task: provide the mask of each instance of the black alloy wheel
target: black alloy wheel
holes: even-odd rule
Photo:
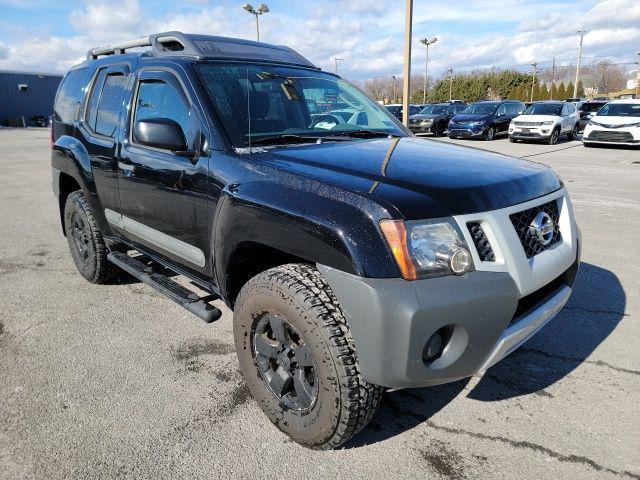
[[[255,357],[262,377],[268,387],[282,405],[290,409],[299,411],[311,409],[317,398],[318,388],[315,378],[314,360],[310,350],[301,336],[292,325],[280,316],[268,313],[262,317],[256,326],[253,339]]]

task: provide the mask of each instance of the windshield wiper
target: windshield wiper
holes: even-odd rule
[[[328,138],[337,137],[346,137],[369,138],[385,138],[392,137],[390,138],[400,137],[401,135],[391,133],[372,130],[364,129],[358,129],[360,130],[333,132]]]
[[[251,139],[250,144],[252,146],[263,145],[277,145],[290,144],[309,143],[313,143],[317,142],[320,137],[314,136],[310,136],[291,134],[285,134],[281,135],[273,136]]]

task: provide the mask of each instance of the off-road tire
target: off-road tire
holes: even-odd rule
[[[254,398],[267,416],[278,428],[298,443],[313,449],[332,449],[344,443],[359,432],[372,418],[379,404],[384,388],[367,383],[360,374],[354,342],[340,306],[334,294],[322,276],[313,266],[302,264],[288,264],[268,270],[252,278],[243,286],[235,304],[234,315],[234,339],[241,369]],[[254,334],[261,318],[266,315],[276,315],[283,318],[296,329],[310,349],[313,356],[315,377],[318,384],[316,401],[306,410],[300,411],[284,407],[263,378],[254,353]]]
[[[71,254],[78,271],[84,278],[93,283],[100,284],[107,283],[119,272],[118,268],[107,260],[108,251],[101,232],[97,226],[93,216],[82,192],[78,190],[70,193],[66,200],[64,211],[65,231]],[[83,226],[82,231],[84,236],[86,251],[86,255],[82,254],[74,237],[74,229],[76,225],[76,216]]]

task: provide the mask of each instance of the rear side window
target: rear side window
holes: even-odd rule
[[[76,111],[83,97],[86,79],[87,69],[78,69],[70,72],[66,75],[62,82],[56,97],[54,108],[54,116],[55,120],[68,124],[72,124],[75,119]]]
[[[94,84],[89,101],[85,120],[89,129],[100,135],[111,137],[114,135],[117,125],[120,108],[122,105],[127,84],[128,77],[121,72],[108,73],[103,69],[99,73]]]
[[[126,85],[127,77],[120,73],[116,74],[110,74],[106,76],[99,103],[98,104],[96,117],[95,132],[102,135],[112,137],[116,129],[120,110],[126,89]]]

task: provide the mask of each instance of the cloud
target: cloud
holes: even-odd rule
[[[468,0],[463,4],[414,0],[413,72],[422,73],[424,66],[424,47],[417,42],[423,35],[438,36],[438,41],[430,50],[429,70],[438,76],[450,68],[459,71],[478,68],[520,66],[527,69],[530,62],[550,62],[555,56],[560,61],[571,61],[577,54],[578,37],[576,31],[581,25],[588,31],[584,40],[585,59],[601,56],[627,61],[636,56],[632,46],[640,44],[640,2],[625,0],[584,1],[580,0],[541,0],[534,2],[507,0],[494,4],[481,0]],[[51,26],[41,28],[40,32],[54,31],[52,35],[42,33],[34,39],[28,13],[23,23],[17,23],[10,37],[0,36],[0,68],[62,72],[82,59],[89,48],[118,42],[153,32],[173,30],[255,39],[255,19],[239,8],[241,3],[192,0],[169,7],[154,0],[118,0],[110,2],[86,0],[78,7],[72,7],[67,11],[68,33],[62,34]],[[402,73],[404,10],[397,0],[348,0],[322,0],[315,2],[290,2],[270,0],[271,13],[260,17],[261,38],[268,42],[290,46],[324,69],[333,70],[335,56],[343,59],[338,71],[345,77],[359,80]],[[36,0],[42,9],[48,8],[50,0]],[[11,0],[19,8],[17,0]]]

